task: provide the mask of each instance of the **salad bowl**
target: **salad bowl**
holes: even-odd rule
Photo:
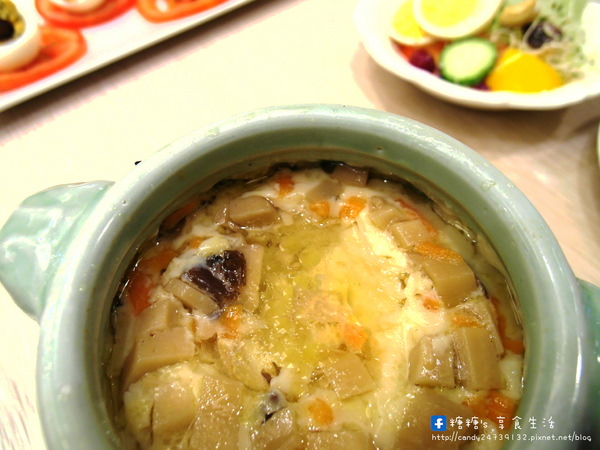
[[[600,377],[598,335],[600,328],[600,289],[575,278],[557,242],[543,219],[519,190],[484,158],[445,134],[414,121],[385,112],[339,105],[299,105],[269,108],[238,115],[200,129],[176,141],[138,165],[120,181],[96,181],[52,187],[25,200],[0,231],[0,279],[19,306],[41,323],[37,378],[40,416],[49,449],[72,449],[75,442],[85,442],[86,450],[120,448],[106,401],[103,364],[111,308],[122,279],[141,244],[153,234],[162,220],[199,190],[207,189],[221,180],[281,162],[327,159],[371,167],[381,172],[399,176],[451,208],[495,250],[521,304],[526,341],[524,391],[517,414],[523,418],[553,418],[553,434],[591,436],[589,427],[600,420]],[[536,444],[515,439],[505,442],[508,449],[536,448]],[[564,441],[550,441],[545,448],[565,448]]]
[[[359,0],[355,12],[355,22],[364,48],[377,64],[391,73],[433,96],[445,101],[476,109],[499,110],[511,109],[518,110],[549,110],[567,107],[600,95],[600,30],[597,25],[600,21],[600,2],[592,0],[587,3],[581,17],[581,24],[585,37],[583,51],[591,61],[582,78],[565,84],[557,88],[531,94],[506,91],[493,91],[482,90],[451,83],[438,76],[411,65],[402,55],[389,35],[392,17],[401,0]]]

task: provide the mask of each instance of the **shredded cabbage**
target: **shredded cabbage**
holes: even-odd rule
[[[537,0],[538,15],[531,25],[525,29],[504,27],[496,20],[491,27],[489,39],[498,46],[507,45],[538,56],[554,67],[563,77],[567,81],[581,78],[587,69],[594,62],[583,52],[583,45],[585,38],[585,34],[581,24],[581,18],[588,0]],[[542,23],[548,33],[553,35],[553,39],[536,49],[531,47],[528,43],[528,39],[533,30]],[[516,3],[521,0],[504,0],[503,6]]]

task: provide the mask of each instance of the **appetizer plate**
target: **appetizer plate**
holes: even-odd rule
[[[11,91],[0,93],[0,112],[33,97],[86,74],[173,36],[216,18],[255,0],[230,0],[204,12],[173,21],[161,23],[152,23],[143,18],[135,8],[130,10],[121,16],[104,24],[81,30],[88,44],[87,53],[79,60],[66,68],[59,71],[36,82]],[[40,17],[40,24],[44,20]]]
[[[355,12],[355,20],[363,45],[372,58],[383,68],[434,96],[446,101],[469,107],[484,109],[495,109],[546,110],[562,108],[596,96],[600,95],[600,30],[597,25],[600,21],[600,1],[589,1],[584,12],[582,24],[586,36],[584,50],[594,62],[583,78],[566,84],[556,89],[533,94],[525,94],[513,92],[491,92],[465,87],[445,81],[437,76],[409,64],[399,52],[388,34],[392,15],[401,0],[359,0]]]

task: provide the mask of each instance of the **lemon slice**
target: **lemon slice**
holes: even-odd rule
[[[501,6],[502,0],[414,0],[414,14],[417,24],[427,33],[441,39],[455,39],[476,34],[489,26]]]
[[[389,34],[393,40],[401,44],[415,46],[419,46],[426,45],[434,41],[433,37],[424,32],[417,22],[414,13],[414,0],[402,0],[392,17],[391,28]]]

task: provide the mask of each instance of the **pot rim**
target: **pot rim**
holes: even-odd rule
[[[520,191],[484,158],[458,141],[428,126],[387,112],[340,105],[294,105],[268,108],[237,115],[200,129],[172,143],[141,164],[107,190],[65,252],[63,264],[53,279],[41,325],[38,371],[40,413],[47,442],[51,449],[71,448],[73,442],[84,441],[91,444],[86,448],[118,448],[102,398],[99,364],[102,355],[100,346],[90,347],[89,342],[100,342],[110,305],[92,305],[95,298],[105,299],[111,288],[100,285],[112,266],[113,278],[120,278],[134,250],[167,213],[167,209],[148,211],[149,204],[173,195],[163,193],[178,183],[191,187],[178,189],[179,196],[189,194],[192,184],[188,170],[192,161],[207,161],[207,165],[237,165],[236,157],[223,152],[223,148],[250,143],[285,149],[285,136],[309,135],[317,150],[355,145],[350,137],[368,135],[370,140],[382,140],[381,148],[368,149],[374,162],[382,163],[393,156],[392,165],[404,166],[412,159],[419,160],[421,175],[443,186],[447,194],[456,199],[473,194],[484,209],[470,212],[484,229],[495,229],[492,241],[509,242],[508,248],[495,248],[507,266],[516,291],[530,293],[524,313],[527,340],[525,386],[518,415],[524,419],[543,412],[557,421],[553,433],[569,434],[582,423],[587,385],[585,341],[587,337],[583,310],[579,302],[579,286],[556,240],[540,215]],[[121,242],[126,238],[130,240],[129,249],[115,249],[114,242]],[[130,235],[137,225],[145,231],[138,236]],[[511,440],[507,448],[518,448],[520,443]],[[87,325],[82,336],[81,324]]]

